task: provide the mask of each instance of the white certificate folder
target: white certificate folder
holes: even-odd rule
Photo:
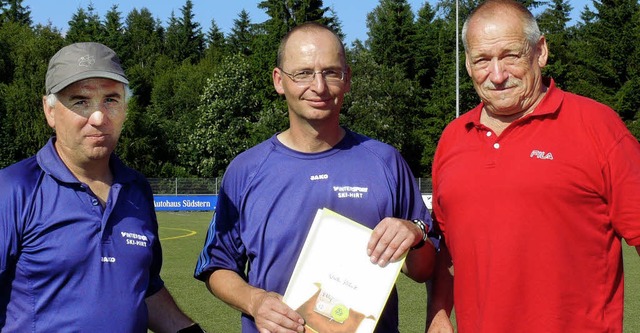
[[[328,209],[324,208],[318,210],[295,267],[284,296],[284,302],[302,315],[306,322],[307,332],[330,333],[358,333],[373,332],[403,264],[405,257],[384,267],[373,264],[367,254],[367,244],[372,233],[371,229]]]

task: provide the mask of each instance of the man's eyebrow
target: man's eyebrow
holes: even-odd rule
[[[107,93],[106,97],[115,98],[122,98],[122,94],[118,93],[119,92],[116,92],[108,94]]]
[[[79,94],[75,94],[68,97],[69,100],[76,100],[89,99],[92,98],[86,95]],[[105,97],[112,98],[121,98],[122,96],[123,95],[117,92],[106,94]]]
[[[88,99],[88,97],[86,95],[76,94],[68,97],[68,100],[77,100]]]

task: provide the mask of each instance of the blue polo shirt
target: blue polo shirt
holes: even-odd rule
[[[78,332],[146,332],[148,322],[145,298],[162,289],[163,283],[159,275],[162,259],[152,193],[149,184],[142,175],[127,167],[115,155],[111,155],[110,166],[115,177],[104,209],[88,186],[78,181],[62,162],[54,148],[55,136],[34,156],[0,170],[0,285],[0,332],[53,332],[57,331]]]
[[[238,155],[231,163],[224,176],[213,220],[195,270],[195,277],[205,282],[216,269],[226,269],[238,273],[251,285],[270,291],[284,294],[318,208],[326,207],[372,229],[385,217],[409,219],[419,218],[431,225],[431,220],[415,179],[408,166],[397,150],[391,146],[351,131],[347,129],[344,139],[333,148],[319,153],[303,153],[289,149],[278,140],[276,135]],[[398,333],[398,298],[394,287],[375,332]],[[252,317],[242,314],[242,333],[258,333]]]

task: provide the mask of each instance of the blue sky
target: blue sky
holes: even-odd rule
[[[113,4],[118,4],[118,8],[124,17],[133,9],[146,7],[158,19],[165,25],[173,10],[176,16],[181,16],[180,9],[186,1],[162,0],[133,0],[125,1],[103,0],[24,0],[22,5],[30,7],[32,19],[36,23],[46,24],[50,21],[53,26],[65,31],[72,16],[80,7],[85,9],[92,2],[96,12],[102,19]],[[224,33],[228,33],[241,10],[246,9],[253,23],[263,22],[267,17],[263,10],[257,8],[258,0],[192,0],[194,7],[195,18],[201,25],[203,32],[207,32],[210,26],[211,19],[215,19],[217,25]],[[335,10],[342,24],[343,31],[346,35],[345,43],[349,46],[354,39],[366,40],[367,36],[366,17],[378,4],[379,0],[325,0],[323,5],[331,7]],[[570,2],[574,9],[572,15],[575,20],[578,16],[586,4],[592,8],[592,0],[572,0]],[[418,10],[426,0],[409,0],[414,12]],[[437,4],[437,0],[428,0],[433,5]]]

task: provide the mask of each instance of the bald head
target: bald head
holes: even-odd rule
[[[277,62],[276,67],[283,68],[287,44],[292,35],[300,33],[329,33],[333,35],[335,39],[336,44],[339,45],[339,49],[341,54],[341,58],[344,66],[346,66],[346,54],[344,46],[339,36],[331,29],[325,25],[315,22],[306,22],[291,29],[282,39],[279,46],[277,56]]]
[[[465,50],[468,52],[468,33],[470,26],[477,21],[490,20],[504,20],[505,17],[511,17],[516,16],[522,23],[523,34],[526,39],[532,46],[536,44],[540,38],[541,34],[535,18],[531,12],[522,4],[513,0],[487,0],[474,9],[464,23],[462,31],[462,39]]]

